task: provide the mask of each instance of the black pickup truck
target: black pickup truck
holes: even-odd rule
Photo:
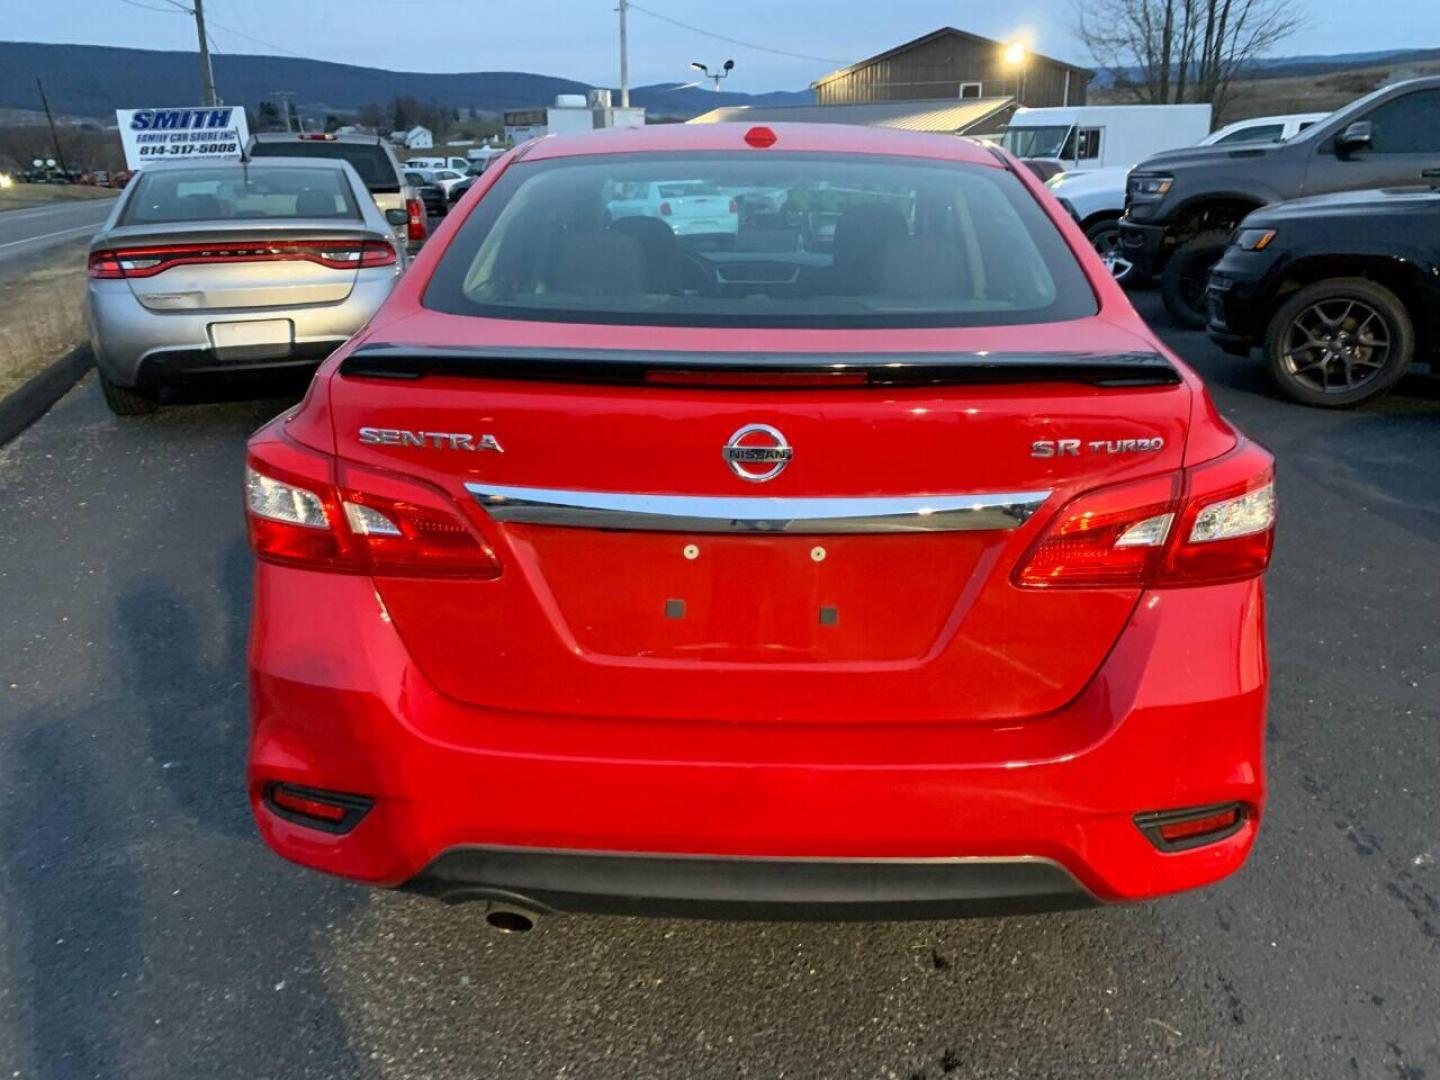
[[[1180,324],[1198,329],[1205,325],[1204,295],[1207,276],[1239,222],[1254,209],[1283,200],[1340,191],[1423,184],[1440,177],[1440,76],[1400,82],[1367,95],[1281,144],[1197,147],[1158,154],[1135,167],[1127,182],[1126,211],[1120,222],[1120,244],[1139,277],[1159,277],[1166,308]]]
[[[1209,336],[1229,352],[1244,355],[1259,344],[1278,388],[1295,401],[1325,407],[1350,407],[1383,393],[1398,382],[1415,360],[1433,362],[1440,353],[1440,189],[1413,187],[1339,193],[1270,205],[1246,217],[1211,275],[1206,295]]]

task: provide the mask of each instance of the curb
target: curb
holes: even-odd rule
[[[12,440],[42,416],[55,404],[93,367],[94,362],[89,345],[80,345],[45,368],[0,401],[0,447]]]

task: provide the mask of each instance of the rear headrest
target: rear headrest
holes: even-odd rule
[[[322,217],[333,216],[336,211],[335,199],[333,195],[321,191],[305,190],[297,197],[295,211],[297,216],[304,217]]]
[[[586,232],[567,237],[555,257],[549,275],[550,287],[557,292],[596,296],[646,293],[645,255],[638,241],[630,236],[614,232]]]
[[[201,220],[218,217],[221,213],[221,207],[218,199],[208,194],[183,195],[178,201],[178,207],[185,220]]]
[[[903,214],[893,205],[875,202],[856,205],[843,212],[836,224],[833,241],[833,264],[836,280],[836,291],[843,295],[863,295],[875,291],[879,278],[878,255],[888,243],[908,237],[909,231]]]
[[[608,227],[611,232],[632,238],[640,245],[646,265],[646,277],[649,292],[665,292],[678,289],[680,248],[671,225],[657,218],[637,215],[619,218]]]
[[[972,291],[968,264],[959,244],[931,237],[917,237],[891,242],[881,251],[878,292],[882,295],[915,298],[969,299]]]

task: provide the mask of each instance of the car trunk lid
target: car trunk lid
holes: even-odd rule
[[[378,595],[415,660],[442,691],[469,702],[504,710],[742,722],[756,720],[983,721],[1043,714],[1073,698],[1097,670],[1134,608],[1138,588],[1021,589],[1010,575],[1054,510],[1083,489],[1180,468],[1191,393],[1171,366],[1110,327],[1118,348],[1083,354],[1028,352],[1014,330],[954,347],[908,354],[673,353],[508,344],[479,349],[438,339],[355,350],[329,384],[344,486],[348,464],[401,472],[444,490],[494,548],[505,570],[492,582],[379,578]]]

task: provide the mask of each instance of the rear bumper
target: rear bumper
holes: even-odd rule
[[[446,896],[519,894],[543,909],[694,911],[728,904],[742,915],[776,903],[796,914],[896,910],[940,914],[1134,900],[1204,885],[1238,869],[1254,841],[1262,807],[1265,682],[1262,587],[1256,582],[1148,593],[1091,685],[1066,707],[1046,716],[1001,724],[908,725],[900,716],[828,724],[718,724],[497,712],[442,697],[410,659],[366,578],[259,565],[251,648],[252,726],[249,773],[252,808],[267,844],[305,866],[367,882]],[[1135,825],[1136,814],[1229,802],[1246,804],[1245,825],[1217,843],[1177,852],[1161,852]],[[368,796],[374,808],[347,834],[325,833],[277,816],[261,799],[269,781]]]
[[[361,271],[347,299],[337,303],[256,309],[195,311],[191,310],[159,311],[147,309],[136,299],[125,280],[89,281],[86,319],[97,365],[112,381],[127,387],[154,387],[180,375],[233,373],[314,365],[361,328],[385,300],[398,278],[388,269],[381,272]],[[211,334],[211,324],[246,321],[288,320],[293,326],[289,345],[247,350],[214,349]]]
[[[1093,906],[1097,900],[1057,863],[1041,859],[832,860],[828,859],[665,856],[461,846],[445,852],[404,888],[452,903],[476,900],[519,904],[529,910],[674,917],[775,918],[899,918],[958,917],[1061,910]]]

